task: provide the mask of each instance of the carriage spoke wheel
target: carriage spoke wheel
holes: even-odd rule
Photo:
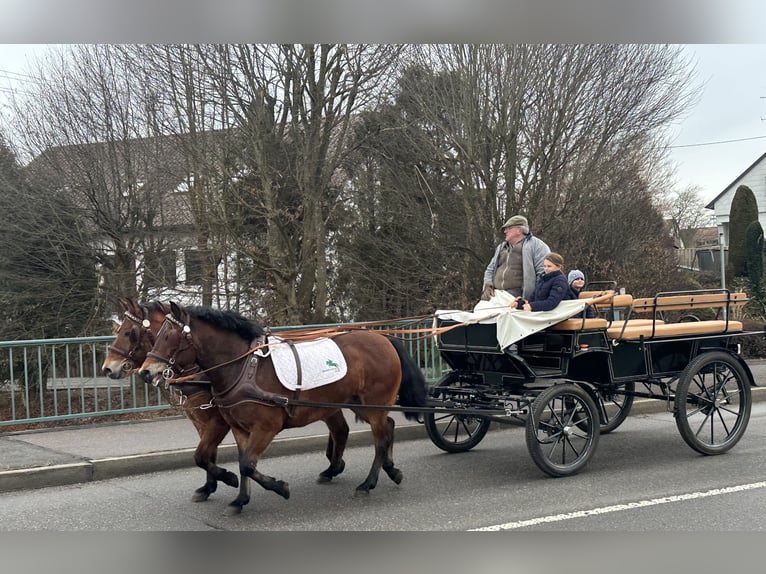
[[[483,417],[471,415],[424,413],[424,423],[428,436],[436,446],[445,451],[451,453],[465,452],[479,444],[489,430],[491,421]],[[456,403],[457,407],[470,405],[471,391],[467,390],[462,396],[459,391],[461,384],[448,378],[438,383],[431,392],[433,397],[452,403]],[[445,391],[449,387],[449,392]]]
[[[554,385],[541,392],[532,403],[526,425],[526,440],[528,449],[534,462],[542,471],[551,476],[558,477],[576,474],[585,466],[595,451],[600,433],[598,408],[588,392],[577,385],[568,383]]]
[[[728,353],[718,351],[701,354],[690,362],[679,377],[675,398],[675,415],[677,427],[684,441],[693,449],[703,454],[711,455],[724,453],[735,445],[743,435],[749,420],[751,409],[750,377],[740,363]]]
[[[600,418],[600,434],[606,434],[611,432],[618,428],[626,419],[630,413],[634,401],[634,397],[631,393],[635,391],[635,383],[629,382],[615,390],[598,388],[597,391],[597,406]]]

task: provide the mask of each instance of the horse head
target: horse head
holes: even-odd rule
[[[168,381],[182,374],[186,371],[199,369],[196,363],[197,357],[197,348],[192,339],[189,313],[182,307],[171,300],[169,312],[164,316],[164,320],[156,335],[152,348],[146,353],[145,358],[139,370],[141,376],[147,383],[151,382],[155,387],[162,380]]]
[[[119,301],[124,310],[123,319],[120,324],[116,326],[114,341],[107,347],[107,355],[102,365],[102,372],[111,379],[119,379],[124,377],[136,366],[141,364],[154,343],[154,334],[158,326],[152,332],[152,323],[149,310],[139,305],[130,298],[121,298]]]
[[[265,334],[264,328],[234,311],[212,309],[208,307],[183,307],[171,301],[170,310],[157,335],[154,346],[148,354],[140,369],[141,376],[156,385],[163,377],[166,382],[192,372],[196,369],[209,369],[216,366],[216,373],[221,372],[217,367],[237,359],[242,359],[250,344],[254,339]]]

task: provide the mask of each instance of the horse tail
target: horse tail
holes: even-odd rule
[[[399,390],[399,396],[398,405],[406,407],[425,407],[427,402],[427,394],[425,377],[422,371],[414,360],[407,351],[402,341],[394,336],[387,337],[395,349],[400,360],[402,375],[401,384]],[[409,420],[418,420],[421,413],[404,411],[404,415]]]

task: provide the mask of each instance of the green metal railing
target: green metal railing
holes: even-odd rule
[[[169,409],[168,395],[132,376],[119,381],[100,376],[100,368],[106,355],[108,345],[114,340],[112,336],[0,342],[0,427],[76,419]],[[411,354],[422,368],[430,385],[441,376],[443,367],[434,337],[425,337],[421,334],[405,333],[401,337],[406,343]],[[413,329],[431,327],[431,318],[415,323],[394,322],[375,327]],[[299,329],[339,326],[339,324],[318,325],[272,328],[275,333]]]

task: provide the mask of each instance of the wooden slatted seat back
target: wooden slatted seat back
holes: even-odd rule
[[[659,318],[665,311],[693,311],[703,309],[724,309],[729,310],[734,307],[741,307],[748,302],[747,293],[721,290],[712,292],[661,293],[654,297],[638,298],[634,299],[631,309],[631,314],[650,314],[652,318],[644,320],[632,319],[620,325],[610,325],[607,333],[610,338],[624,340],[633,340],[641,337],[650,338],[736,332],[743,330],[743,324],[739,321],[723,319],[696,321],[686,321],[671,323],[664,322]]]
[[[729,293],[722,292],[718,293],[685,294],[677,295],[660,295],[653,297],[633,299],[632,310],[637,313],[650,313],[667,311],[690,310],[705,308],[716,309],[743,306],[748,302],[747,293],[741,292]]]

